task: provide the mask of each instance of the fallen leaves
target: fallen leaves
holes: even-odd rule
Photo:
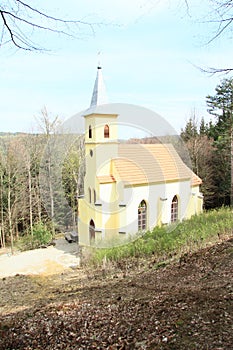
[[[0,296],[9,302],[8,309],[2,304],[2,309],[4,313],[0,318],[0,349],[48,350],[69,349],[107,349],[111,350],[120,349],[219,349],[230,349],[233,343],[233,282],[232,278],[233,240],[228,240],[211,248],[207,248],[192,255],[186,256],[185,261],[174,263],[156,270],[150,268],[142,271],[133,271],[127,276],[115,279],[108,276],[98,278],[96,273],[85,279],[79,277],[79,272],[73,271],[69,274],[48,280],[46,285],[35,279],[23,276],[0,281]],[[7,297],[7,291],[15,297],[13,305]],[[17,312],[19,305],[24,309]]]

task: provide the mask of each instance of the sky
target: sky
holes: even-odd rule
[[[207,122],[210,117],[206,111],[206,95],[215,95],[215,88],[225,76],[211,76],[200,71],[197,67],[231,67],[233,52],[229,32],[207,45],[207,41],[215,34],[216,25],[207,21],[211,11],[205,6],[206,2],[197,0],[190,7],[188,13],[184,0],[114,0],[110,1],[104,0],[67,0],[58,7],[58,1],[50,0],[41,9],[55,16],[66,18],[73,18],[92,23],[92,27],[83,24],[75,28],[78,37],[71,38],[46,32],[33,32],[33,40],[49,48],[50,52],[24,52],[5,45],[0,48],[0,132],[29,132],[37,130],[37,121],[45,105],[51,117],[59,116],[63,121],[89,107],[96,74],[96,68],[100,61],[102,68],[109,102],[134,104],[151,109],[162,116],[178,133],[194,112],[199,121],[203,116]],[[37,0],[32,0],[31,4],[42,4]]]

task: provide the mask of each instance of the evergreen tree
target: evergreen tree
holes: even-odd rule
[[[208,124],[205,123],[204,117],[202,117],[199,128],[199,133],[201,136],[209,134],[208,133]]]
[[[182,138],[184,142],[186,142],[194,137],[198,136],[197,125],[194,115],[194,117],[190,117],[186,124],[186,125],[184,129],[181,129],[181,138]]]
[[[215,88],[216,94],[213,96],[207,96],[207,100],[208,112],[216,117],[216,124],[210,128],[211,135],[214,139],[215,151],[213,161],[216,167],[216,184],[218,188],[218,197],[219,205],[226,204],[224,205],[233,204],[233,145],[232,141],[233,123],[233,78],[225,79]]]

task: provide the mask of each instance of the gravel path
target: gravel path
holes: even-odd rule
[[[46,248],[33,250],[24,252],[16,252],[14,256],[9,253],[10,252],[0,255],[0,278],[12,276],[19,274],[29,275],[36,274],[50,275],[65,271],[73,267],[77,267],[79,265],[78,248],[77,243],[68,243],[64,238],[60,238],[55,241],[57,245]]]

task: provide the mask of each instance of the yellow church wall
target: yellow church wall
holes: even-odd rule
[[[157,219],[157,226],[161,226],[162,224],[162,202],[159,197],[158,199],[157,197],[157,206],[158,210]]]
[[[116,122],[117,115],[113,114],[107,114],[109,115],[101,114],[91,114],[86,116],[85,117],[85,142],[90,142],[90,141],[99,143],[104,142],[106,142],[107,139],[112,140],[117,140],[118,138],[118,126]],[[104,135],[104,128],[105,124],[109,126],[109,138],[105,138]],[[90,140],[89,135],[89,126],[91,126],[92,130],[92,137]]]
[[[119,163],[119,160],[111,161],[119,156],[128,152],[128,145],[122,154],[118,146],[118,131],[117,114],[107,114],[107,110],[111,113],[111,109],[107,109],[105,105],[100,105],[103,82],[101,78],[101,68],[98,67],[96,80],[92,96],[91,109],[84,114],[85,122],[85,151],[86,173],[84,181],[84,198],[79,200],[79,222],[78,227],[80,244],[90,244],[90,221],[93,220],[95,225],[95,240],[97,244],[101,240],[107,241],[119,237],[125,237],[136,234],[138,230],[138,207],[143,199],[147,204],[147,229],[152,229],[158,225],[169,225],[171,221],[171,207],[174,196],[178,197],[178,220],[183,220],[201,212],[202,210],[203,199],[198,186],[191,186],[189,175],[181,174],[178,170],[183,169],[178,156],[177,171],[172,172],[176,165],[172,167],[169,161],[161,166],[162,176],[153,177],[158,169],[151,167],[147,168],[148,161],[142,163],[141,169],[128,169],[127,162]],[[135,147],[132,159],[142,159]],[[163,176],[163,171],[169,173],[168,177]],[[166,159],[159,153],[158,158]],[[145,176],[139,174],[145,170]],[[109,129],[109,135],[105,133]],[[156,181],[153,185],[150,181]],[[91,191],[91,198],[90,198],[89,191]]]
[[[162,197],[159,197],[157,201],[158,212],[157,217],[157,226],[161,226],[165,224],[167,224],[167,218],[168,214],[167,212],[168,210],[167,206],[166,199]]]
[[[116,183],[114,182],[112,183],[104,184],[100,184],[100,201],[102,204],[101,211],[102,209],[102,226],[106,235],[112,235],[113,231],[116,233],[119,225],[118,198],[116,190]]]
[[[85,128],[86,132],[85,134],[86,166],[87,170],[85,182],[94,186],[93,181],[95,178],[95,176],[108,175],[110,174],[110,159],[117,157],[118,151],[118,144],[117,140],[118,136],[118,129],[115,120],[117,116],[116,114],[110,115],[92,114],[85,117]],[[105,125],[109,125],[109,137],[106,138],[104,134],[104,129]],[[92,133],[91,138],[89,136],[89,127],[91,126]]]
[[[203,212],[203,196],[201,195],[198,196],[197,205],[197,214],[199,214]]]
[[[124,211],[120,214],[125,218],[124,226],[126,231],[130,233],[136,233],[138,224],[137,219],[137,212],[140,201],[145,200],[147,204],[148,229],[152,229],[156,226],[167,225],[171,223],[171,206],[173,197],[177,195],[178,201],[178,220],[181,221],[193,215],[197,212],[196,207],[196,203],[192,197],[192,188],[189,180],[185,181],[178,181],[167,183],[156,184],[147,186],[135,186],[124,188],[124,202],[126,206]],[[198,187],[196,188],[197,194],[196,199],[198,196]],[[123,220],[119,219],[121,223]]]
[[[108,175],[111,174],[111,163],[110,159],[114,157],[117,157],[117,153],[118,143],[114,142],[108,142],[110,143],[100,144],[88,143],[86,146],[86,170],[87,168],[86,175],[86,182],[88,183],[92,183],[93,186],[93,184],[98,176]]]
[[[79,241],[81,245],[85,245],[89,244],[88,239],[87,222],[87,217],[86,204],[84,198],[78,200],[78,225],[79,237]]]
[[[199,186],[192,186],[191,188],[191,192],[189,202],[187,207],[186,216],[187,219],[191,218],[193,215],[197,215],[203,212],[203,196],[201,192],[200,191]]]
[[[143,200],[147,202],[148,229],[170,223],[172,197],[178,196],[179,216],[179,220],[187,219],[196,214],[199,214],[202,210],[202,197],[199,191],[199,186],[191,187],[189,181],[185,182],[177,182],[166,184],[158,184],[150,187],[146,186],[139,186],[124,188],[121,182],[119,185],[115,183],[103,184],[99,184],[99,196],[98,201],[103,204],[100,206],[90,205],[84,201],[80,210],[82,213],[80,219],[84,222],[80,227],[80,244],[89,244],[89,223],[92,218],[94,220],[96,229],[96,239],[97,245],[99,240],[103,239],[107,241],[119,237],[120,233],[133,234],[137,232],[137,211],[139,203]]]
[[[120,233],[135,234],[138,229],[138,207],[141,201],[145,200],[147,204],[147,230],[159,225],[169,224],[171,220],[171,206],[172,200],[175,195],[178,197],[178,220],[188,218],[202,210],[202,200],[199,191],[199,186],[191,187],[190,179],[181,181],[177,180],[151,184],[140,184],[132,185],[122,182],[112,159],[118,156],[117,130],[117,125],[115,122],[116,115],[105,115],[93,114],[85,117],[86,121],[86,142],[85,146],[86,150],[86,174],[84,182],[85,198],[80,201],[79,211],[80,215],[79,220],[79,232],[81,244],[90,244],[89,237],[89,226],[90,220],[94,220],[96,242],[102,239],[107,240],[111,239],[115,237],[119,237]],[[98,177],[105,176],[109,176],[111,173],[117,182],[103,183],[99,182]],[[104,126],[109,125],[109,139],[104,137]],[[92,129],[92,138],[89,138],[89,124]],[[96,194],[97,203],[94,203],[93,196],[94,189]],[[91,203],[89,203],[89,188],[92,194]]]
[[[187,209],[186,214],[186,219],[190,219],[191,217],[192,216],[196,214],[196,200],[195,195],[191,193],[190,198]]]
[[[116,186],[115,182],[110,184],[99,184],[99,191],[97,195],[97,203],[89,203],[88,198],[88,193],[85,198],[79,199],[79,229],[80,243],[85,245],[90,244],[89,235],[89,224],[92,219],[95,223],[96,235],[96,243],[103,238],[108,238],[109,239],[118,233],[119,221],[118,202],[116,198]]]
[[[111,174],[111,158],[116,157],[117,157],[117,152],[118,144],[116,143],[104,143],[106,144],[101,144],[97,146],[98,148],[96,151],[96,175],[98,176],[107,175]]]
[[[100,235],[99,231],[102,226],[102,209],[94,204],[93,202],[89,204],[88,198],[84,197],[85,198],[79,199],[79,214],[78,218],[79,234],[80,244],[88,245],[90,244],[89,235],[89,225],[91,220],[93,220],[95,224],[96,234],[96,236]]]
[[[114,182],[110,183],[100,184],[99,186],[100,190],[99,191],[99,199],[107,209],[105,210],[109,210],[111,212],[115,209],[114,206],[115,208],[117,198],[116,197],[116,183]]]

